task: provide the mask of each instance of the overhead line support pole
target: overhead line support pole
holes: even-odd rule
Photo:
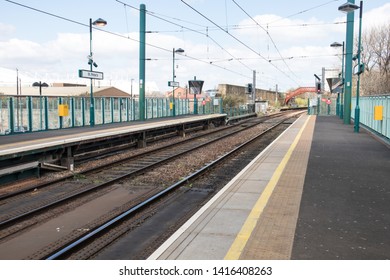
[[[350,12],[347,14],[346,37],[346,41],[345,74],[344,97],[344,124],[351,124],[351,108],[352,86],[352,65],[353,49],[354,17],[354,12]],[[355,0],[348,0],[349,3],[355,4]]]
[[[139,118],[141,121],[145,120],[145,64],[146,60],[145,53],[145,46],[146,38],[145,40],[146,28],[146,7],[143,3],[140,6],[140,48],[139,53],[140,51],[139,66]]]

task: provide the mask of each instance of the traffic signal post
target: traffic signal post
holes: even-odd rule
[[[317,94],[317,115],[321,114],[320,113],[321,97],[321,80],[318,75],[314,74],[315,80],[315,86]]]

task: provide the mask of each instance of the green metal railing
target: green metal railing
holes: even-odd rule
[[[0,96],[0,135],[2,135],[25,132],[30,132],[77,127],[88,126],[90,121],[90,97],[59,97],[37,96]],[[123,122],[129,122],[139,120],[140,116],[139,100],[135,99],[119,97],[94,97],[95,107],[95,125]],[[200,99],[195,103],[199,108],[195,111],[194,100],[186,99],[175,99],[175,111],[176,116],[183,115],[199,114],[208,114],[223,113],[222,104],[222,99]],[[163,118],[173,116],[171,99],[161,98],[147,98],[145,101],[145,119]],[[60,106],[66,106],[67,110],[66,114],[60,114]]]
[[[254,112],[252,108],[245,107],[239,106],[235,107],[224,108],[223,113],[227,114],[227,117],[233,117],[245,115],[249,114]]]
[[[377,133],[385,137],[390,139],[390,95],[383,95],[379,96],[362,96],[359,98],[360,116],[360,123],[371,129]],[[381,117],[378,121],[374,117],[375,106],[381,106]],[[352,118],[355,119],[355,115],[356,98],[352,98]]]
[[[321,116],[328,115],[336,115],[336,106],[337,101],[335,97],[327,98],[321,97],[320,97],[312,99],[308,99],[308,114],[313,115],[323,115]],[[317,105],[319,104],[320,106]]]

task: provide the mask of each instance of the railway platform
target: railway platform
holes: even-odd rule
[[[158,249],[148,258],[157,260],[172,259],[192,260],[253,259],[280,260],[298,259],[303,260],[337,260],[341,259],[354,260],[385,260],[390,258],[390,150],[388,146],[374,138],[365,131],[354,133],[352,127],[341,123],[337,117],[329,116],[320,117],[303,115],[232,180]]]
[[[73,170],[77,161],[88,159],[104,153],[118,151],[131,147],[145,147],[148,142],[174,135],[183,136],[187,133],[197,129],[206,129],[212,124],[216,125],[225,124],[226,120],[226,114],[212,114],[210,115],[190,115],[175,117],[151,119],[126,123],[115,123],[91,127],[87,126],[83,127],[28,133],[13,134],[0,137],[0,183],[8,182],[38,174],[41,168],[59,170]]]

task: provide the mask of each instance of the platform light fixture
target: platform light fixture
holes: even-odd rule
[[[359,14],[359,29],[358,46],[357,55],[351,59],[355,60],[358,59],[357,65],[358,69],[357,74],[358,75],[356,91],[356,104],[355,108],[354,125],[354,132],[359,132],[360,114],[359,100],[360,90],[360,75],[363,71],[363,68],[361,64],[361,40],[362,24],[363,2],[364,1],[360,1],[360,6],[358,6],[353,3],[348,2],[340,6],[339,9],[340,11],[345,12],[354,16],[353,12],[358,9],[360,9]]]
[[[95,26],[102,27],[106,25],[107,25],[107,21],[101,18],[99,18],[96,20],[92,22],[92,18],[91,17],[89,21],[90,39],[90,53],[88,57],[88,63],[90,66],[90,71],[93,71],[93,67],[98,67],[97,63],[93,61],[92,42],[92,28],[93,24]],[[90,81],[90,125],[92,128],[95,124],[95,113],[94,107],[93,86],[93,82],[91,78]]]
[[[360,8],[358,7],[360,6],[355,5],[354,3],[348,2],[344,4],[340,6],[339,6],[338,10],[342,12],[347,13],[352,12]]]
[[[347,13],[346,36],[345,60],[345,74],[344,79],[345,77],[344,88],[344,107],[343,124],[351,124],[351,108],[352,86],[352,59],[353,53],[354,31],[354,14],[355,0],[348,0],[348,2],[340,6],[339,6],[338,10],[342,12]]]
[[[47,83],[39,81],[40,82],[35,82],[31,85],[34,87],[39,87],[40,103],[40,112],[39,116],[40,116],[39,120],[40,124],[40,129],[42,130],[43,128],[43,124],[42,126],[43,120],[43,114],[42,109],[43,111],[42,91],[42,87],[49,87],[49,85]],[[46,115],[46,119],[45,121],[47,128],[48,126],[48,120]],[[29,119],[31,117],[30,115]],[[32,120],[31,121],[32,123]]]
[[[175,53],[184,53],[185,51],[183,49],[179,48],[177,49],[173,48],[173,69],[172,86],[172,115],[175,116],[176,116],[175,103],[175,76],[176,78],[175,71]]]
[[[42,96],[42,87],[48,87],[49,85],[47,83],[39,81],[40,82],[35,82],[31,85],[34,87],[39,87],[39,95]]]
[[[107,21],[103,20],[105,19],[99,18],[93,22],[92,25],[93,25],[97,26],[102,27],[106,25],[107,25]]]
[[[332,43],[330,46],[335,48],[342,47],[342,62],[341,81],[341,85],[340,83],[341,88],[341,92],[339,93],[338,93],[336,109],[336,115],[338,115],[342,120],[343,118],[343,109],[344,100],[343,102],[344,94],[344,60],[345,42],[343,41],[342,43],[336,42]]]

